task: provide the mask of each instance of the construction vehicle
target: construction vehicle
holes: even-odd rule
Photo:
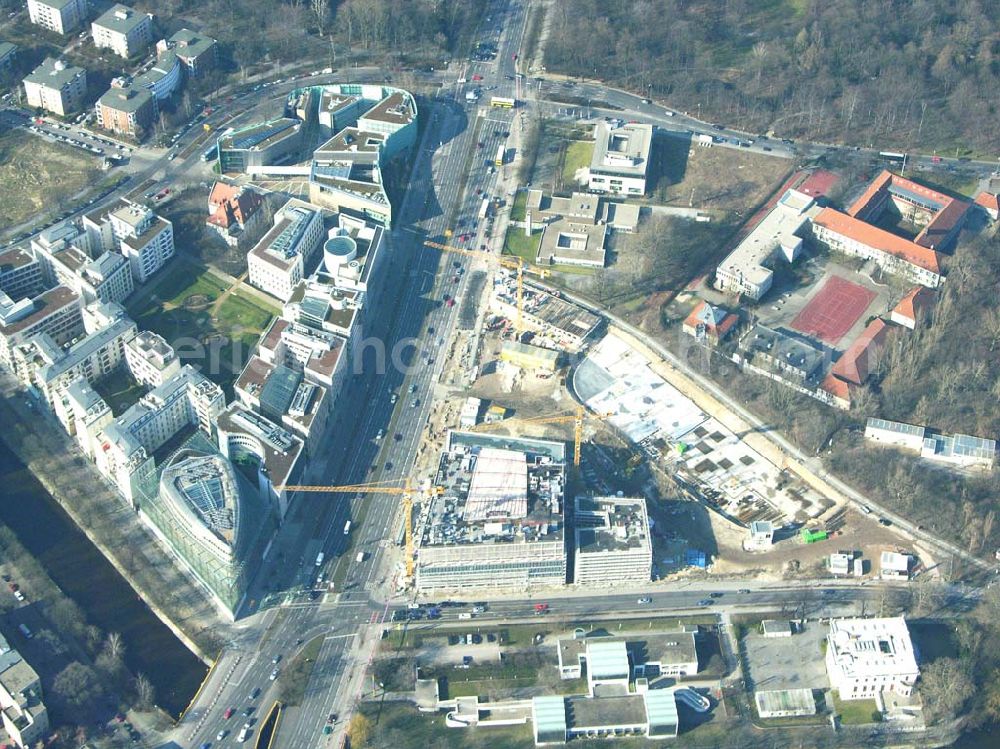
[[[403,496],[404,520],[405,566],[407,578],[412,579],[414,572],[414,544],[412,532],[412,497],[418,490],[414,489],[410,481],[406,480],[404,486],[388,485],[379,482],[362,484],[336,486],[314,485],[285,485],[278,487],[279,491],[312,493],[357,494],[361,495],[371,493],[398,494]],[[440,495],[444,490],[440,487],[432,487],[424,493],[428,496]],[[345,533],[349,532],[350,521],[345,528]]]
[[[571,414],[563,414],[523,419],[515,418],[480,424],[472,427],[472,431],[486,431],[515,422],[522,424],[548,424],[574,422],[574,466],[580,466],[581,446],[584,420],[588,417],[603,419],[608,418],[614,414],[608,413],[590,414],[582,405],[578,405],[575,412]]]
[[[518,256],[495,255],[488,253],[467,250],[457,247],[428,240],[423,245],[443,251],[459,254],[486,261],[516,271],[517,293],[517,314],[515,326],[518,337],[523,331],[523,274],[527,272],[534,273],[543,278],[547,277],[548,272],[542,269],[537,269],[527,265],[523,259]],[[445,230],[446,238],[452,235],[451,230]]]

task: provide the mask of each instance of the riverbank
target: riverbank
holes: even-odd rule
[[[43,415],[7,373],[0,374],[0,422],[8,426],[0,432],[0,439],[38,480],[45,490],[65,511],[76,525],[165,625],[206,665],[210,664],[230,634],[230,624],[220,619],[215,608],[197,582],[183,573],[130,509],[104,481],[51,416]]]

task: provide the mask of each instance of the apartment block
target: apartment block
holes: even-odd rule
[[[43,697],[39,676],[17,651],[12,649],[5,638],[0,637],[0,718],[8,739],[19,749],[35,746],[45,740],[49,732],[49,719]]]
[[[77,111],[82,105],[87,90],[87,75],[84,69],[68,65],[61,60],[46,58],[36,69],[23,80],[26,97],[26,103],[29,108],[39,108],[61,116]]]
[[[174,254],[174,243],[172,223],[156,214],[147,207],[123,199],[109,212],[97,211],[83,216],[83,226],[91,246],[119,252],[128,260],[135,284],[143,284],[164,265]]]
[[[95,106],[97,124],[103,129],[140,140],[151,130],[159,111],[156,97],[150,90],[123,78],[114,78],[107,92],[99,98]]]
[[[186,68],[188,75],[198,77],[214,67],[217,60],[217,43],[215,39],[183,27],[170,37],[165,44],[161,40],[160,44],[165,46],[176,54]]]
[[[36,296],[16,302],[0,291],[0,363],[12,367],[12,349],[39,334],[46,333],[51,337],[55,344],[61,346],[84,332],[81,300],[78,294],[67,287],[60,286],[45,291]]]
[[[0,251],[0,291],[7,295],[14,302],[34,295],[41,291],[43,286],[43,267],[34,256],[25,249],[16,247]]]
[[[152,388],[160,387],[163,383],[179,374],[181,367],[180,361],[172,347],[158,334],[148,331],[141,331],[125,344],[124,355],[129,370],[133,378],[138,382]]]
[[[86,19],[89,9],[89,0],[28,0],[27,6],[31,23],[59,34],[66,34],[71,33],[81,26]]]
[[[153,28],[152,15],[139,12],[121,4],[116,4],[92,23],[93,42],[97,48],[108,48],[121,57],[128,58],[143,52],[153,42]]]
[[[101,252],[94,258],[86,251],[87,239],[85,233],[73,224],[67,223],[44,231],[31,240],[31,247],[35,257],[41,264],[46,282],[50,285],[64,285],[75,290],[87,305],[92,302],[108,302],[121,303],[132,293],[134,286],[129,264],[122,254],[113,251]]]

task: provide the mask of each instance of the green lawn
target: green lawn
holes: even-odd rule
[[[516,194],[513,203],[511,207],[510,218],[511,221],[525,221],[526,214],[527,190],[519,190]]]
[[[862,725],[880,722],[881,716],[877,709],[875,699],[841,701],[836,690],[831,690],[830,693],[836,713],[840,715],[841,723],[845,725]]]
[[[137,383],[128,375],[126,370],[122,368],[103,380],[94,384],[94,389],[107,403],[116,417],[133,405],[148,390],[143,386]]]
[[[260,300],[241,289],[237,289],[216,308],[216,304],[228,287],[228,283],[208,269],[195,267],[175,259],[150,286],[136,294],[127,309],[139,328],[156,332],[175,348],[183,364],[190,363],[223,387],[230,386],[249,358],[260,336],[278,310],[276,306]]]
[[[324,636],[320,635],[311,640],[287,666],[281,670],[279,677],[279,699],[287,705],[296,705],[300,703],[307,685],[324,640]]]
[[[594,141],[573,141],[567,144],[564,160],[562,178],[562,185],[567,189],[571,186],[576,186],[575,175],[577,170],[590,165],[594,149]]]
[[[542,234],[541,230],[533,231],[530,237],[526,236],[523,229],[511,226],[508,230],[505,240],[503,254],[519,256],[527,263],[533,265],[536,260]]]
[[[445,719],[442,713],[422,714],[411,704],[399,702],[362,702],[358,711],[367,718],[371,726],[366,741],[353,745],[355,749],[428,749],[428,747],[456,749],[523,749],[534,744],[531,723],[507,727],[491,727],[454,729],[445,727]]]

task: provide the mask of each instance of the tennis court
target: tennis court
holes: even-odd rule
[[[798,314],[791,323],[791,327],[798,331],[818,338],[830,344],[836,344],[851,328],[862,315],[876,296],[876,293],[838,276],[831,276],[819,291]]]

